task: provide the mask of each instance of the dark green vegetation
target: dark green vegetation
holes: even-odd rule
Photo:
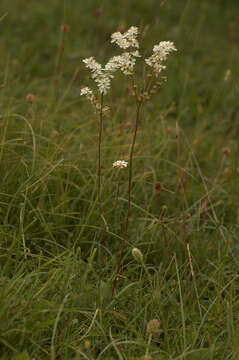
[[[149,335],[146,331],[147,323],[154,318],[160,319],[161,335],[153,337],[149,349],[152,359],[221,360],[239,359],[239,292],[238,288],[239,274],[239,203],[238,199],[239,165],[238,46],[239,42],[238,27],[239,6],[237,1],[177,0],[157,1],[89,1],[69,0],[65,2],[56,0],[41,1],[1,0],[0,17],[0,173],[0,359],[100,359],[141,359],[145,354]],[[110,295],[121,243],[122,229],[127,203],[127,171],[122,170],[120,178],[112,167],[113,161],[128,157],[135,115],[134,101],[128,92],[126,78],[115,77],[107,101],[111,108],[110,116],[104,118],[102,201],[109,232],[106,237],[101,290],[97,287],[99,270],[99,219],[97,205],[96,169],[98,120],[91,105],[80,94],[80,87],[94,85],[81,60],[92,55],[103,64],[118,51],[110,42],[110,35],[120,27],[127,29],[132,25],[141,27],[141,52],[150,57],[153,45],[162,40],[173,40],[178,50],[167,63],[167,82],[161,92],[146,105],[142,114],[135,155],[131,214],[127,247],[124,254],[123,267],[115,296]],[[188,281],[186,287],[185,276],[182,215],[175,134],[176,120],[180,127],[181,154],[187,223],[187,241],[190,247],[192,268],[188,266]],[[163,219],[171,252],[167,259],[154,186],[158,180],[161,184],[160,200],[164,211]],[[137,263],[131,255],[132,247],[137,247],[143,252],[146,269]],[[64,35],[64,50],[61,55],[62,24],[68,24],[71,30]],[[115,199],[118,180],[120,184],[118,208],[115,213]],[[30,92],[36,96],[33,104],[25,99]],[[137,75],[140,80],[142,68]]]

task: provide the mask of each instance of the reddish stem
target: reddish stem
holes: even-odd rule
[[[100,249],[100,260],[99,281],[99,288],[101,284],[102,275],[103,261],[103,251],[105,239],[105,225],[103,216],[103,212],[101,200],[101,146],[102,140],[103,120],[103,93],[101,94],[100,113],[99,125],[98,142],[98,161],[97,182],[97,189],[98,205],[100,221],[101,228]]]
[[[132,180],[133,158],[134,151],[136,140],[139,123],[141,102],[138,100],[138,96],[136,88],[135,80],[134,79],[134,74],[132,77],[132,84],[135,97],[136,101],[136,116],[135,127],[133,135],[133,137],[130,150],[129,165],[128,191],[128,202],[127,211],[126,215],[125,222],[124,234],[122,243],[121,248],[117,269],[113,284],[112,295],[113,297],[115,290],[116,286],[118,277],[120,273],[121,265],[123,254],[125,248],[127,237],[128,227],[130,214],[131,204],[131,194]]]
[[[226,147],[226,148],[223,149],[223,158],[222,158],[220,166],[217,172],[216,176],[213,181],[213,186],[210,192],[211,192],[212,194],[215,189],[219,179],[222,173],[225,163],[226,160],[229,153],[230,153],[230,149]],[[209,201],[209,196],[208,199],[206,199],[202,206],[202,208],[201,212],[204,211],[206,211],[208,214],[208,210],[207,208]]]
[[[162,229],[165,244],[166,252],[166,257],[168,260],[169,254],[169,249],[170,251],[169,244],[166,234],[164,223],[163,214],[161,206],[160,196],[160,192],[162,188],[161,183],[158,181],[155,185],[155,189],[157,202],[160,216],[160,222]]]
[[[181,158],[180,139],[180,133],[177,121],[176,124],[176,129],[177,149],[177,155],[178,169],[180,185],[181,199],[181,203],[183,222],[184,244],[185,262],[185,273],[186,287],[187,289],[188,275],[188,256],[187,251],[186,232],[186,228],[185,209],[185,195],[183,181],[183,177],[181,165]]]

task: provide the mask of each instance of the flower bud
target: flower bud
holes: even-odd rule
[[[26,96],[26,100],[27,102],[32,104],[35,100],[35,95],[31,93],[30,93]]]
[[[156,335],[160,333],[160,329],[159,327],[160,323],[158,319],[153,319],[149,321],[147,325],[147,333],[149,334]]]
[[[70,31],[70,26],[68,24],[64,24],[60,26],[62,27],[61,28],[62,32],[65,32],[66,33]]]
[[[133,256],[137,262],[142,263],[143,261],[143,256],[141,252],[138,248],[133,248],[132,253]]]
[[[222,152],[226,155],[230,154],[231,151],[229,147],[223,147],[222,150]]]

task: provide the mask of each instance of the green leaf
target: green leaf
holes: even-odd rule
[[[19,354],[12,359],[13,360],[30,360],[29,356],[28,355],[27,351],[22,352],[21,354]]]

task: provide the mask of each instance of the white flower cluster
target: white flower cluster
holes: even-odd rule
[[[134,67],[136,62],[136,58],[141,56],[140,55],[137,49],[136,51],[127,52],[123,52],[123,54],[118,56],[113,57],[109,62],[109,65],[115,69],[119,69],[126,75],[132,75]],[[126,49],[130,47],[139,48],[139,44],[137,40],[138,31],[137,27],[131,26],[129,30],[122,34],[120,32],[116,32],[111,35],[111,43],[115,43],[121,48]]]
[[[123,160],[117,160],[117,161],[113,163],[113,167],[116,168],[123,169],[121,168],[126,168],[128,164],[129,163]]]
[[[136,51],[130,52],[124,52],[122,55],[116,56],[110,59],[111,60],[107,63],[105,68],[109,69],[112,71],[119,69],[126,75],[130,75],[133,73],[133,69],[135,65],[137,56],[138,57],[141,57],[137,49]]]
[[[111,35],[111,43],[116,43],[120,48],[127,49],[127,48],[132,47],[139,48],[139,44],[136,38],[138,34],[138,28],[133,26],[131,27],[130,27],[128,31],[123,34],[119,32],[116,32]]]
[[[103,68],[102,67],[94,58],[95,57],[91,57],[83,60],[83,61],[86,65],[86,67],[90,69],[92,73],[92,77],[95,81],[96,82],[99,89],[100,93],[105,94],[106,94],[108,89],[110,88],[110,82],[112,77],[113,79],[113,75],[110,72]]]
[[[83,60],[87,68],[91,69],[91,76],[96,83],[100,93],[105,95],[110,88],[111,80],[115,71],[120,70],[126,75],[132,75],[137,57],[141,57],[138,50],[139,44],[137,39],[138,31],[138,27],[132,26],[124,33],[116,32],[111,35],[111,43],[116,43],[120,48],[125,49],[131,47],[137,49],[133,51],[124,52],[120,55],[112,57],[104,67],[95,60],[94,57],[90,57]],[[162,70],[166,68],[166,67],[163,63],[171,52],[177,50],[172,42],[168,41],[163,41],[154,46],[152,56],[144,60],[150,66],[151,66],[156,77],[159,75]],[[97,102],[92,91],[87,87],[81,90],[81,95],[85,95],[95,106],[97,109],[101,107]]]
[[[81,89],[80,95],[83,96],[87,96],[85,97],[89,100],[93,103],[94,103],[95,98],[92,91],[89,87],[85,87]]]
[[[115,56],[108,61],[104,68],[92,57],[87,58],[83,60],[87,68],[91,70],[91,75],[93,79],[96,83],[98,87],[100,93],[105,95],[110,87],[111,80],[113,77],[113,72],[119,69],[126,75],[131,75],[136,62],[136,58],[140,56],[138,50],[134,51],[126,52],[119,56]],[[118,46],[124,49],[129,47],[133,47],[138,48],[139,46],[138,42],[136,38],[138,33],[137,27],[132,27],[128,31],[123,34],[119,32],[112,34],[111,39],[111,43],[115,42]],[[81,90],[81,95],[85,95],[92,103],[94,101],[94,97],[92,91],[88,88],[86,88]]]
[[[175,47],[173,42],[167,41],[163,41],[153,47],[153,55],[145,60],[146,63],[153,68],[155,75],[158,76],[161,71],[167,67],[161,63],[166,60],[169,54],[173,51],[178,51]]]
[[[105,106],[101,107],[101,106],[97,101],[97,100],[94,95],[92,90],[88,87],[83,87],[81,90],[80,95],[82,96],[86,96],[87,99],[93,104],[97,111],[101,111],[105,113],[105,112],[109,111],[109,107],[107,106]]]

